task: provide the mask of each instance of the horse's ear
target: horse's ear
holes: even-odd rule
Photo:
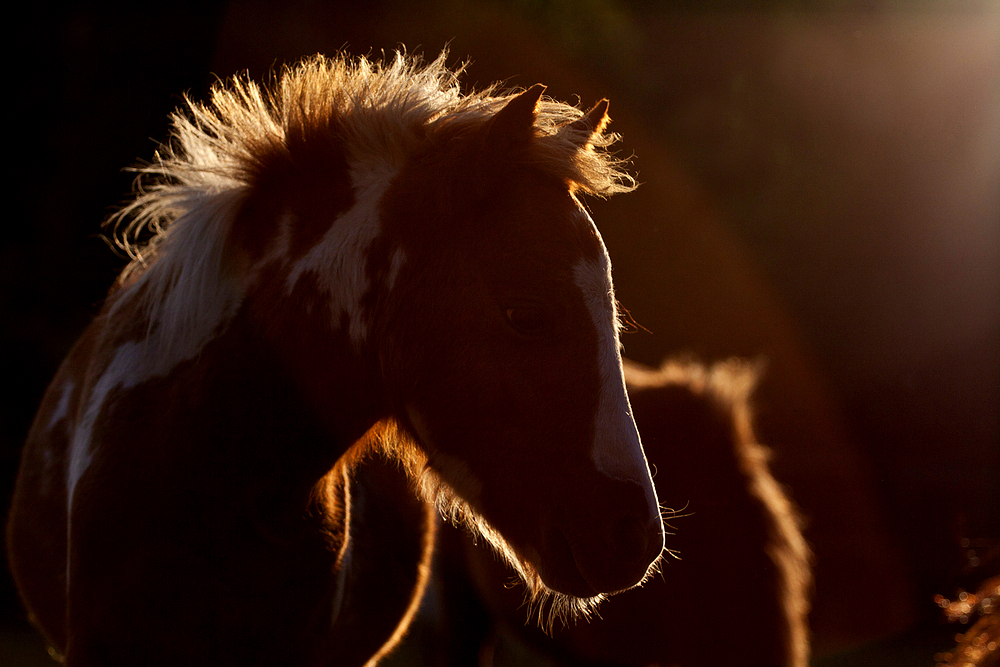
[[[581,149],[587,146],[593,137],[602,133],[610,120],[607,114],[609,103],[607,99],[602,99],[584,116],[563,128],[567,134]]]
[[[491,120],[487,136],[487,143],[509,147],[526,144],[534,137],[534,127],[537,105],[546,87],[542,84],[535,84],[509,101]]]

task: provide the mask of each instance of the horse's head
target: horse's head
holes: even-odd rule
[[[494,539],[530,575],[533,570],[547,587],[570,596],[587,598],[628,588],[641,581],[663,547],[663,534],[657,500],[624,387],[609,259],[598,230],[574,195],[573,169],[578,169],[607,124],[605,101],[583,118],[559,128],[541,128],[538,114],[554,104],[540,101],[541,85],[513,98],[496,114],[472,124],[440,122],[428,130],[427,148],[401,168],[380,202],[384,244],[374,248],[369,259],[390,267],[393,286],[381,316],[382,366],[396,404],[397,415],[428,456],[428,467],[474,510]]]
[[[268,92],[240,79],[213,91],[213,100],[174,118],[177,146],[147,172],[164,178],[124,211],[160,233],[150,252],[137,253],[133,268],[158,255],[126,289],[151,294],[158,338],[173,343],[173,360],[189,358],[226,325],[265,345],[268,360],[298,383],[302,395],[340,444],[352,443],[374,423],[390,415],[412,436],[438,485],[437,499],[456,498],[451,507],[467,517],[535,583],[580,599],[628,588],[641,580],[663,547],[657,500],[625,392],[608,255],[597,230],[574,193],[607,194],[628,189],[627,178],[601,149],[613,141],[605,132],[607,103],[582,116],[570,106],[541,100],[541,85],[506,100],[480,93],[463,96],[442,56],[425,68],[399,54],[391,66],[316,57],[283,74],[280,85]]]

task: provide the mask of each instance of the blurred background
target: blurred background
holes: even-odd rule
[[[94,313],[124,262],[102,241],[100,224],[130,191],[132,175],[122,169],[151,157],[183,92],[202,99],[213,81],[245,70],[258,80],[280,65],[317,52],[380,56],[400,47],[432,58],[448,45],[454,65],[469,60],[464,86],[481,88],[498,79],[513,87],[545,82],[550,96],[586,107],[608,96],[614,125],[642,185],[635,193],[590,204],[613,259],[618,297],[645,329],[624,338],[626,356],[650,364],[681,353],[709,362],[736,355],[764,359],[767,369],[757,397],[760,439],[775,449],[774,471],[807,517],[806,534],[817,555],[813,621],[815,664],[934,665],[933,654],[948,648],[960,626],[945,626],[933,595],[950,595],[1000,571],[1000,167],[1000,1],[663,2],[648,0],[468,0],[331,2],[292,0],[285,2],[148,3],[120,9],[30,7],[26,18],[11,25],[17,48],[7,67],[9,198],[15,206],[0,242],[0,383],[0,510],[6,513],[22,442],[47,381]],[[0,569],[0,665],[35,665],[39,654],[5,567]],[[725,601],[715,601],[703,614],[725,614]]]

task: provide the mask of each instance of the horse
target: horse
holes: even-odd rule
[[[510,584],[512,573],[463,530],[441,527],[432,589],[437,588],[435,604],[424,604],[437,633],[446,633],[451,650],[432,664],[587,666],[709,665],[806,667],[809,659],[808,609],[811,580],[811,552],[801,533],[800,519],[790,500],[768,469],[769,450],[756,441],[750,399],[758,372],[754,364],[737,359],[708,366],[689,360],[670,360],[655,370],[625,360],[626,380],[634,415],[663,500],[677,501],[675,511],[664,511],[670,527],[669,552],[674,556],[662,564],[659,575],[639,587],[619,594],[600,607],[601,619],[592,623],[542,629],[534,618],[525,619],[522,588]],[[417,631],[410,641],[426,651],[424,638]]]
[[[351,517],[352,471],[357,461],[379,447],[404,466],[426,500],[472,527],[517,569],[535,596],[552,600],[553,613],[585,615],[608,595],[640,584],[661,555],[664,536],[658,501],[625,390],[609,255],[581,198],[627,192],[636,184],[611,152],[606,99],[587,112],[542,96],[545,86],[463,93],[444,53],[430,63],[401,52],[385,60],[316,56],[286,68],[263,86],[241,75],[215,85],[207,102],[186,101],[172,117],[172,137],[140,171],[136,196],[110,221],[130,258],[98,315],[73,347],[43,397],[24,448],[7,529],[10,566],[30,616],[68,665],[351,664],[348,589],[380,566],[355,563],[351,527],[372,527]]]

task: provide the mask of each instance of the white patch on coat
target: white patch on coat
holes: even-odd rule
[[[157,329],[145,339],[123,343],[115,351],[111,361],[87,396],[84,408],[73,431],[69,446],[66,480],[67,524],[67,544],[71,544],[72,512],[76,487],[91,463],[94,455],[93,428],[107,404],[108,396],[116,389],[127,390],[156,377],[163,377],[180,363],[195,356],[202,347],[184,350],[187,354],[164,359],[159,353],[162,348],[161,336],[165,329]],[[67,587],[69,584],[70,559],[67,555]]]
[[[56,408],[50,416],[47,426],[47,430],[51,431],[57,424],[68,416],[71,399],[75,386],[73,382],[67,381],[63,387],[61,392],[59,401]]]
[[[614,479],[634,482],[643,487],[653,512],[658,513],[658,506],[647,463],[632,413],[625,385],[618,333],[618,321],[611,277],[610,260],[601,240],[601,257],[597,260],[580,259],[573,269],[575,282],[581,291],[598,335],[598,365],[600,376],[600,393],[595,423],[595,437],[591,450],[591,457],[598,470]],[[587,215],[588,224],[594,225]],[[600,239],[595,226],[594,233]]]
[[[392,256],[391,261],[390,268],[387,279],[387,290],[391,291],[394,288],[396,280],[402,267],[406,260],[406,256],[404,251],[401,247],[397,247]]]
[[[67,516],[71,515],[73,496],[76,485],[88,466],[92,457],[91,438],[94,425],[105,405],[108,394],[117,387],[128,389],[138,384],[147,374],[152,363],[149,357],[150,338],[139,341],[130,341],[117,348],[110,363],[91,390],[70,443],[69,460],[67,472]]]
[[[350,175],[355,201],[355,205],[332,225],[321,240],[293,265],[286,282],[287,293],[291,293],[300,277],[307,272],[316,274],[320,286],[329,298],[333,329],[338,330],[344,313],[348,316],[350,340],[357,346],[367,338],[369,325],[360,303],[370,284],[365,266],[368,250],[381,231],[378,205],[398,170],[396,166],[381,159],[350,165]],[[398,272],[396,255],[392,261]]]
[[[143,341],[125,343],[117,349],[111,362],[91,391],[87,398],[86,407],[80,418],[69,445],[66,486],[67,545],[72,544],[72,512],[76,486],[91,463],[93,455],[91,439],[94,425],[105,405],[108,394],[116,387],[128,388],[137,384],[137,380],[151,363],[142,353],[149,345],[149,338]],[[67,591],[69,586],[72,548],[67,553],[66,571]]]

